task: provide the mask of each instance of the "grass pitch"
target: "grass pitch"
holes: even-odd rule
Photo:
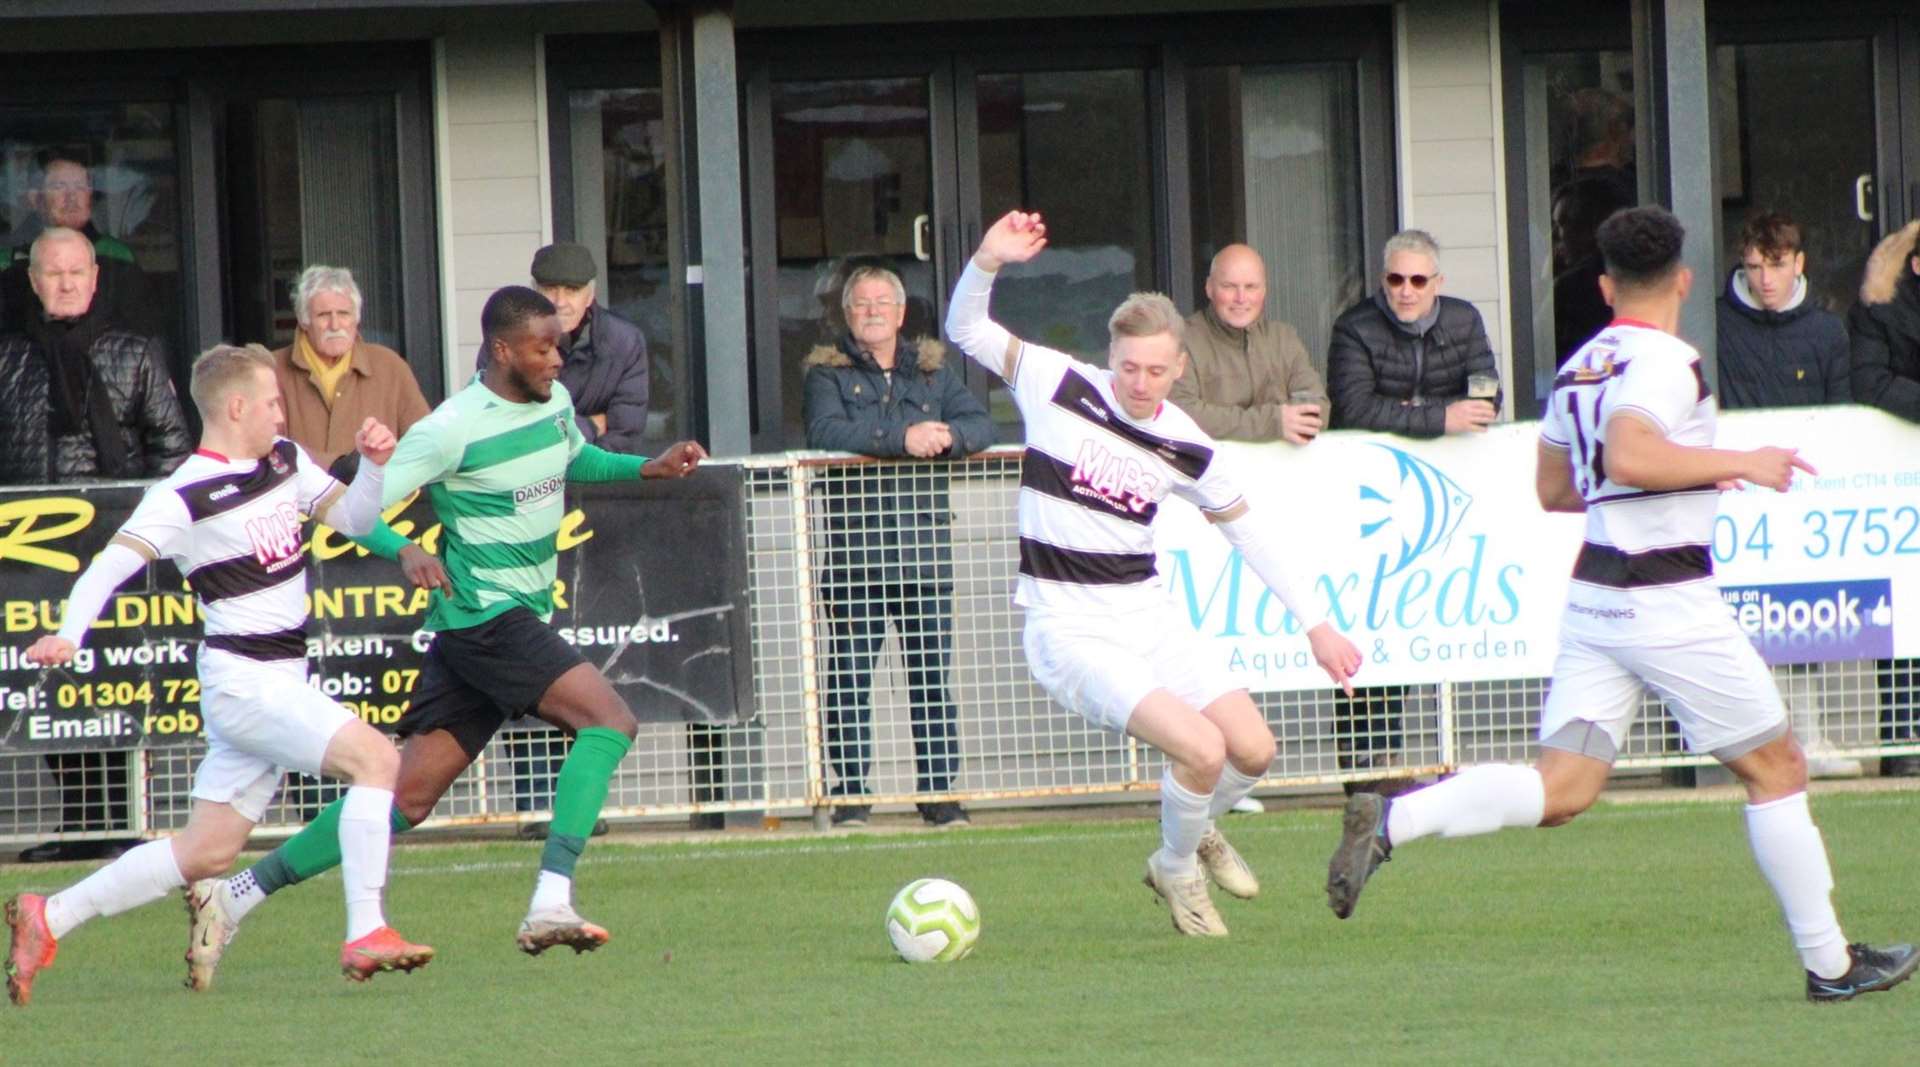
[[[7,1009],[0,1025],[0,1064],[534,1063],[538,1064],[1069,1063],[1707,1063],[1904,1062],[1920,1025],[1920,982],[1843,1005],[1807,1005],[1797,960],[1747,851],[1739,806],[1731,802],[1605,803],[1568,829],[1409,844],[1375,877],[1352,920],[1333,919],[1320,888],[1338,825],[1334,810],[1296,811],[1229,819],[1224,829],[1265,881],[1258,901],[1216,896],[1233,937],[1208,943],[1180,938],[1138,875],[1157,835],[1149,820],[1071,822],[924,834],[764,837],[700,844],[594,842],[578,874],[582,911],[615,933],[598,954],[524,957],[511,946],[537,861],[538,845],[501,842],[397,849],[387,909],[399,928],[441,952],[425,971],[351,986],[336,975],[341,906],[337,876],[284,892],[250,916],[209,994],[182,990],[185,912],[175,899],[89,925],[67,939],[27,1011]],[[1814,804],[1836,866],[1838,906],[1850,937],[1878,942],[1920,937],[1913,826],[1920,793],[1823,795]],[[945,875],[970,889],[983,910],[983,940],[969,960],[911,967],[894,960],[882,923],[889,898],[919,875]],[[86,866],[0,868],[0,892],[53,889],[86,871]]]

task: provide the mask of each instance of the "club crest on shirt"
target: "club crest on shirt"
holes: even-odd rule
[[[277,448],[268,453],[266,458],[271,471],[276,475],[285,475],[289,469],[288,464]]]

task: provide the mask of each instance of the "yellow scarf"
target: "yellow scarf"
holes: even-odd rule
[[[309,367],[311,379],[318,390],[323,402],[330,411],[339,392],[339,387],[349,370],[352,356],[351,350],[329,366],[328,361],[313,348],[304,332],[296,332],[296,350]]]

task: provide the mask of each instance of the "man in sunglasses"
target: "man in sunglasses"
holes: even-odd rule
[[[1421,230],[1404,230],[1385,242],[1380,288],[1340,315],[1333,327],[1327,366],[1333,405],[1332,429],[1354,428],[1428,438],[1457,433],[1482,432],[1497,418],[1500,396],[1496,366],[1482,318],[1471,302],[1441,295],[1440,251],[1432,236]],[[1405,686],[1363,687],[1351,697],[1335,696],[1335,733],[1342,769],[1384,768],[1393,764],[1402,745],[1401,717],[1406,691]],[[1411,781],[1383,779],[1348,783],[1348,792],[1369,791],[1388,795]]]

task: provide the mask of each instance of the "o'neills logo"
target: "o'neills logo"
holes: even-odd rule
[[[514,501],[517,507],[541,501],[563,490],[566,480],[564,475],[558,475],[518,488],[514,492]]]

